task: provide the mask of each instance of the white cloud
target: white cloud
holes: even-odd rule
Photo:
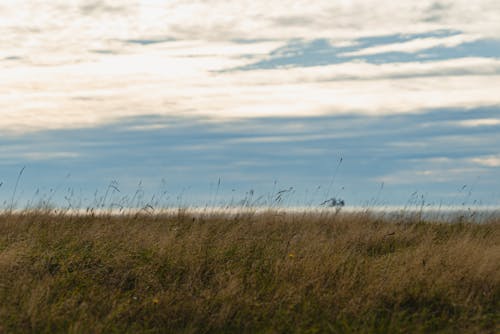
[[[475,163],[483,166],[492,167],[500,167],[500,155],[493,155],[489,156],[479,157],[471,159],[471,161]]]
[[[233,50],[229,56],[221,56],[210,49],[211,42],[198,48],[208,53],[198,52],[197,57],[185,57],[175,49],[171,56],[168,48],[158,47],[146,55],[138,54],[104,55],[95,61],[51,67],[21,66],[3,69],[3,93],[0,97],[0,125],[5,132],[23,133],[35,130],[93,126],[127,117],[147,114],[200,116],[218,119],[270,116],[306,116],[345,113],[355,113],[377,115],[418,111],[423,109],[449,107],[474,107],[486,105],[500,105],[497,89],[500,85],[500,62],[495,60],[475,59],[454,60],[423,64],[417,63],[376,65],[360,63],[352,63],[309,68],[298,68],[221,73],[216,71],[229,67],[240,66],[249,60],[236,56]],[[255,46],[260,54],[274,47],[273,42]],[[222,49],[238,48],[236,44],[221,45]],[[497,74],[486,75],[493,67]],[[402,74],[405,80],[397,80]]]
[[[402,170],[391,171],[389,174],[374,178],[374,181],[383,182],[390,184],[422,184],[436,182],[450,182],[458,184],[462,184],[468,180],[477,180],[479,176],[486,176],[494,171],[487,167],[500,167],[500,155],[489,155],[487,156],[481,156],[470,158],[465,157],[461,158],[438,157],[428,158],[416,158],[408,160],[409,164],[413,167]],[[437,144],[434,140],[432,143],[427,143],[424,145],[438,145],[444,142]]]
[[[488,38],[500,30],[500,4],[496,1],[480,0],[471,5],[469,1],[457,0],[446,6],[433,6],[434,1],[314,1],[297,0],[285,3],[275,0],[232,1],[212,0],[134,1],[130,0],[86,1],[5,1],[1,2],[0,38],[0,68],[2,75],[0,102],[0,125],[3,133],[24,133],[36,130],[94,126],[128,117],[148,114],[165,115],[193,115],[218,119],[265,116],[304,116],[354,112],[365,114],[383,114],[409,112],[430,108],[499,105],[500,65],[499,60],[474,58],[436,62],[376,65],[363,63],[352,63],[304,68],[223,72],[219,71],[255,63],[292,38],[316,39],[326,38],[344,45],[352,45],[357,37],[448,30],[463,31],[461,35],[444,38],[430,38],[386,46],[392,50],[414,51],[434,45],[455,45],[471,38]],[[432,20],[427,19],[437,7],[446,14]],[[166,40],[167,42],[145,45],[136,42],[149,40]],[[380,49],[366,49],[361,52],[380,52]],[[252,43],[234,42],[249,39]]]
[[[472,34],[496,38],[500,27],[500,3],[495,0],[476,0],[473,5],[467,0],[456,0],[441,8],[442,15],[438,20],[428,21],[428,17],[435,7],[435,1],[394,1],[354,0],[349,2],[324,0],[315,1],[297,0],[286,2],[279,0],[249,0],[233,1],[209,0],[135,1],[129,0],[85,1],[69,1],[58,0],[34,1],[24,0],[8,1],[2,0],[3,10],[0,24],[2,53],[21,53],[35,61],[43,61],[45,55],[73,61],[86,57],[85,53],[92,49],[121,48],[115,40],[163,37],[169,37],[185,40],[194,40],[267,39],[284,40],[294,38],[314,39],[324,38],[348,41],[354,37],[425,32],[442,29],[462,31],[468,36]],[[405,47],[417,47],[421,41],[409,45]]]
[[[453,47],[467,42],[471,42],[480,39],[480,35],[456,35],[451,37],[431,38],[418,38],[407,42],[395,43],[379,46],[365,48],[358,51],[344,53],[339,56],[347,57],[364,56],[392,52],[396,52],[411,53],[440,46],[447,47]]]
[[[486,175],[487,171],[481,167],[463,165],[463,161],[457,160],[455,165],[439,166],[440,165],[432,166],[434,165],[424,166],[420,169],[391,171],[391,173],[383,176],[374,178],[374,181],[379,182],[383,182],[387,184],[398,185],[403,185],[418,184],[422,186],[426,184],[435,183],[445,183],[449,182],[459,184],[463,183],[466,180],[477,178],[478,175]],[[461,163],[458,166],[457,163]]]
[[[457,124],[464,127],[470,127],[487,126],[491,126],[500,125],[500,119],[494,118],[485,118],[481,119],[475,119],[459,121],[458,120]]]
[[[70,159],[80,157],[80,154],[75,152],[27,152],[29,153],[24,153],[20,156],[25,159],[30,160],[42,160],[63,159]]]
[[[0,154],[2,157],[3,161],[7,162],[8,161],[13,162],[21,160],[40,161],[46,161],[60,159],[72,159],[77,158],[82,156],[81,152],[60,151],[56,150],[35,150],[32,145],[14,145],[12,146],[4,146],[0,148]]]

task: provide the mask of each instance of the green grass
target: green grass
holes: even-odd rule
[[[0,215],[0,333],[158,333],[173,332],[196,333],[407,333],[411,332],[474,333],[495,333],[499,331],[500,271],[500,219],[494,219],[480,224],[471,222],[441,223],[407,219],[381,218],[365,213],[337,214],[266,212],[243,212],[234,215],[213,213],[198,215],[181,210],[177,214],[137,215],[62,215],[34,212]]]

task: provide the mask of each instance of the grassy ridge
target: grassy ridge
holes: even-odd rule
[[[181,210],[177,214],[161,215],[95,216],[89,215],[69,216],[29,212],[22,214],[0,215],[0,332],[68,332],[72,333],[175,332],[197,333],[232,332],[370,333],[375,332],[476,332],[493,333],[499,331],[500,287],[500,219],[481,224],[461,222],[451,224],[377,218],[368,214],[325,214],[276,212],[196,215]]]

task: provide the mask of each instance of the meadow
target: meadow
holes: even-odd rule
[[[481,222],[461,217],[450,221],[435,221],[412,215],[389,216],[368,211],[346,212],[339,210],[304,211],[272,210],[237,210],[231,213],[212,211],[201,212],[180,209],[161,213],[142,212],[117,214],[88,212],[71,214],[47,210],[28,210],[0,214],[0,333],[362,333],[498,333],[500,329],[500,218],[497,214]]]

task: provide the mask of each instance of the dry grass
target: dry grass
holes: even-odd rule
[[[34,212],[0,215],[0,332],[71,333],[178,332],[195,333],[229,332],[306,332],[358,333],[387,332],[475,332],[494,333],[499,331],[500,269],[500,219],[483,223],[437,223],[377,218],[368,214],[295,214],[279,212],[194,215],[182,210],[176,214],[166,215],[95,216],[91,215],[68,216]]]

